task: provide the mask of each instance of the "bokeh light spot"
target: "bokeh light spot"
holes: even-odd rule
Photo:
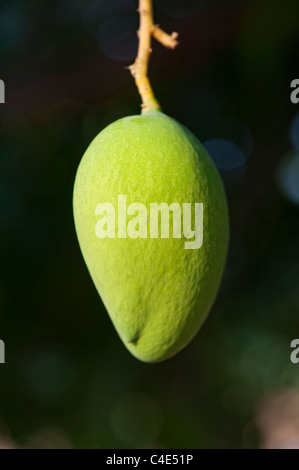
[[[72,445],[70,439],[60,428],[50,427],[48,428],[40,428],[37,432],[26,437],[25,443],[22,447],[26,449],[71,449]]]
[[[107,57],[119,61],[126,61],[131,60],[136,56],[138,45],[138,40],[136,32],[138,25],[136,14],[131,13],[123,13],[107,19],[100,24],[98,31],[98,41],[102,51]]]
[[[74,367],[68,356],[61,352],[53,349],[37,350],[26,357],[25,358],[22,365],[22,372],[29,389],[30,394],[35,398],[43,402],[54,404],[60,404],[61,400],[68,394],[74,383],[76,375]]]
[[[297,113],[293,119],[290,126],[290,139],[293,145],[299,150],[299,113]]]
[[[7,5],[0,7],[0,52],[3,51],[7,52],[18,48],[22,49],[26,47],[28,35],[30,27],[29,19],[26,11],[24,7],[20,3],[16,4],[11,4],[7,1]]]
[[[160,407],[151,397],[141,394],[135,394],[133,395],[125,396],[117,403],[112,411],[111,418],[111,423],[112,429],[117,438],[125,443],[135,446],[143,446],[154,440],[158,437],[161,428],[162,418]]]
[[[246,161],[246,158],[243,151],[233,142],[226,140],[222,138],[214,138],[203,143],[205,147],[213,159],[217,167],[221,170],[227,171],[232,170],[244,165]]]
[[[299,153],[292,153],[287,155],[283,160],[278,170],[278,177],[279,187],[283,195],[289,200],[296,204],[299,204]]]

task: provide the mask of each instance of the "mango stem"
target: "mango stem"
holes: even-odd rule
[[[148,67],[150,55],[152,51],[151,46],[151,38],[152,36],[166,47],[173,49],[177,46],[178,42],[177,39],[178,33],[173,33],[170,35],[166,33],[158,26],[153,23],[153,13],[152,0],[139,0],[140,27],[138,32],[139,44],[137,57],[134,63],[129,68],[135,80],[135,82],[142,100],[142,113],[155,110],[161,110],[160,106],[154,94],[148,75]]]

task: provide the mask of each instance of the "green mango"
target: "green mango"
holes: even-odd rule
[[[75,226],[81,250],[90,274],[117,331],[126,348],[137,358],[145,362],[158,362],[171,357],[187,345],[196,334],[206,318],[217,294],[225,263],[229,236],[227,203],[221,179],[210,156],[195,136],[181,124],[159,111],[151,111],[140,115],[125,117],[111,124],[97,135],[82,158],[76,176],[73,199]],[[179,222],[184,223],[183,204],[191,205],[190,219],[193,228],[202,227],[201,239],[202,245],[197,248],[187,248],[190,243],[191,225],[186,223],[186,232],[177,233]],[[158,232],[151,232],[151,224],[155,214],[150,210],[162,203],[180,205],[182,212],[169,211],[169,238],[165,229],[166,218],[158,211]],[[201,219],[195,219],[196,215],[201,214]],[[144,205],[130,206],[137,203]]]

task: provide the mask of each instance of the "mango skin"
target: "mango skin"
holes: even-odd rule
[[[229,234],[227,203],[221,179],[211,158],[196,137],[181,124],[161,112],[149,112],[145,114],[126,117],[114,122],[97,135],[83,156],[77,172],[74,189],[73,202],[75,224],[80,247],[91,276],[118,333],[125,346],[137,358],[145,362],[158,362],[169,358],[186,346],[196,334],[206,318],[213,303],[220,283],[226,258]],[[185,238],[117,238],[117,217],[118,195],[127,195],[127,205],[137,202],[145,204],[149,215],[149,205],[154,202],[203,203],[203,245],[199,250],[184,249]],[[112,203],[116,211],[116,238],[99,239],[95,233],[95,226],[100,217],[95,215],[97,204],[106,202]],[[127,223],[133,217],[127,215]]]

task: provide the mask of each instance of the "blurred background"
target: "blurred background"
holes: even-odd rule
[[[123,116],[139,113],[140,99],[127,68],[136,56],[138,19],[134,0],[2,0],[0,4],[0,77],[6,84],[6,103],[0,106],[0,337],[6,345],[6,364],[0,364],[0,448],[299,448],[299,364],[292,364],[290,342],[299,335],[299,106],[291,103],[291,81],[299,76],[299,0],[154,0],[155,20],[168,32],[179,31],[180,47],[170,52],[154,41],[150,73],[156,94],[165,112],[191,129],[209,150],[223,177],[230,206],[231,242],[225,274],[217,300],[206,323],[192,343],[177,356],[161,364],[151,365],[140,363],[128,353],[117,336],[87,271],[77,243],[72,214],[72,190],[77,167],[88,144],[106,125]]]

